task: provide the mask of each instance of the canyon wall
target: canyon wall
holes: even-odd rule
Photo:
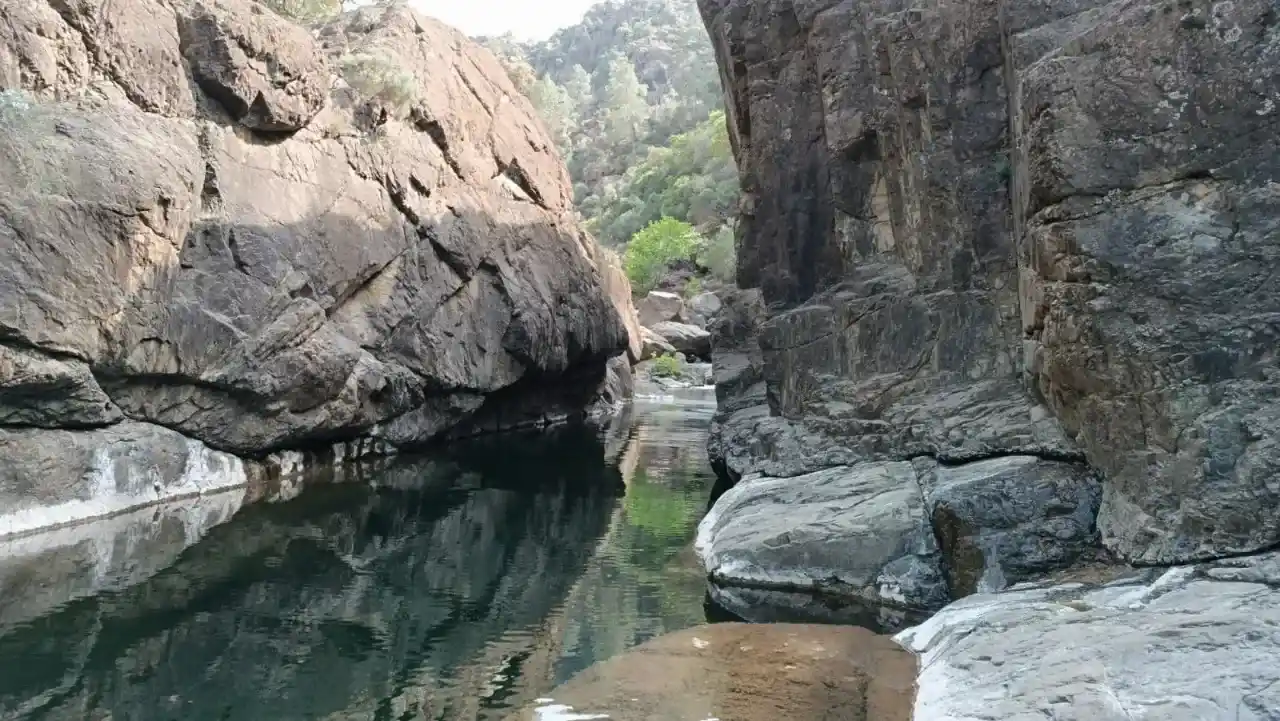
[[[1139,564],[1173,564],[1255,552],[1280,543],[1280,133],[1280,18],[1273,0],[964,0],[910,4],[889,0],[698,0],[720,63],[745,198],[738,237],[740,292],[716,326],[715,351],[722,406],[710,450],[722,471],[739,482],[705,524],[701,550],[713,575],[729,583],[839,589],[869,598],[926,606],[977,590],[997,590],[1020,578],[1104,556]],[[894,519],[887,532],[842,519],[852,513]],[[776,478],[791,479],[783,502]]]
[[[577,224],[568,176],[535,112],[493,57],[456,31],[404,8],[366,8],[308,30],[249,0],[133,0],[111,3],[17,0],[0,6],[0,330],[0,496],[34,507],[116,498],[108,509],[245,480],[238,459],[359,440],[363,449],[415,446],[440,436],[540,423],[582,412],[600,393],[625,392],[629,364],[605,362],[639,343],[627,333],[635,318],[626,277]],[[25,529],[41,520],[0,518],[0,532]],[[99,513],[65,506],[70,517]]]

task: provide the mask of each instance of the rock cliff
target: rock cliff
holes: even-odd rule
[[[731,133],[745,194],[738,240],[740,294],[729,298],[713,334],[721,410],[710,449],[722,471],[741,482],[703,525],[702,551],[711,571],[727,584],[838,589],[861,597],[924,607],[1094,558],[1100,550],[1134,564],[1178,564],[1256,552],[1280,542],[1280,153],[1280,20],[1273,0],[1074,0],[944,0],[910,7],[880,0],[698,0],[721,66]],[[735,509],[767,517],[769,499],[795,523],[734,520]],[[843,553],[831,539],[867,552]]]
[[[118,487],[158,498],[202,457],[232,469],[237,459],[364,438],[364,447],[414,446],[439,436],[536,423],[579,412],[628,365],[605,361],[627,350],[638,357],[639,341],[626,278],[574,221],[568,176],[537,117],[494,58],[454,30],[402,8],[371,8],[348,14],[313,32],[249,0],[130,0],[106,4],[76,0],[17,0],[0,6],[0,337],[0,489],[49,504],[109,496]],[[64,442],[83,449],[79,461],[57,456]],[[224,472],[224,486],[245,474]]]

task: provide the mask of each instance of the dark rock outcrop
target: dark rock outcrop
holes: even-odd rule
[[[369,437],[389,448],[420,444],[461,427],[479,430],[540,423],[581,412],[606,383],[606,360],[628,350],[638,359],[640,340],[625,275],[574,221],[568,177],[534,112],[493,57],[451,29],[403,8],[360,9],[311,34],[250,0],[131,0],[109,4],[23,0],[0,6],[0,220],[0,424],[46,428],[129,428],[123,421],[174,431],[215,450],[246,457]],[[5,470],[0,487],[22,487],[37,466]]]
[[[699,0],[720,63],[745,198],[739,230],[739,298],[728,298],[713,337],[721,410],[710,447],[727,476],[799,477],[841,467],[925,459],[964,477],[981,463],[1035,462],[1038,469],[962,490],[920,487],[922,505],[940,493],[949,497],[933,531],[960,552],[976,544],[994,553],[950,590],[965,594],[993,567],[1043,571],[1085,553],[1096,532],[1107,549],[1131,562],[1168,564],[1257,551],[1280,542],[1280,372],[1276,324],[1280,314],[1279,140],[1274,130],[1280,107],[1280,27],[1272,0],[1225,3],[1088,0],[1054,4],[1015,0],[945,1],[912,8],[870,0]],[[990,493],[1010,503],[1002,509],[979,502]],[[1043,529],[1061,521],[1063,538],[1045,536]]]

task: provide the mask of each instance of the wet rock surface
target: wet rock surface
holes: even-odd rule
[[[598,388],[625,394],[625,383],[605,363],[620,352],[640,357],[639,329],[624,273],[575,223],[567,174],[529,104],[493,57],[450,28],[403,8],[368,8],[341,16],[313,34],[249,0],[128,1],[108,4],[25,0],[0,7],[0,185],[8,189],[0,203],[0,423],[10,426],[139,433],[140,444],[167,429],[221,452],[247,457],[372,437],[388,449],[420,445],[449,433],[467,433],[561,421],[593,405]],[[396,67],[399,91],[369,86],[379,66]],[[13,467],[14,477],[40,479],[45,466]]]
[[[660,637],[584,672],[534,706],[510,717],[508,721],[606,718],[621,721],[705,721],[709,719],[744,721],[839,718],[848,721],[910,721],[915,659],[887,638],[860,628],[780,624],[760,625],[730,623],[699,627]]]

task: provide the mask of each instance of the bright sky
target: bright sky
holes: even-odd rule
[[[510,32],[520,39],[544,39],[560,28],[577,23],[588,9],[600,0],[411,0],[411,4],[420,11],[438,18],[456,27],[468,35],[499,35]]]

